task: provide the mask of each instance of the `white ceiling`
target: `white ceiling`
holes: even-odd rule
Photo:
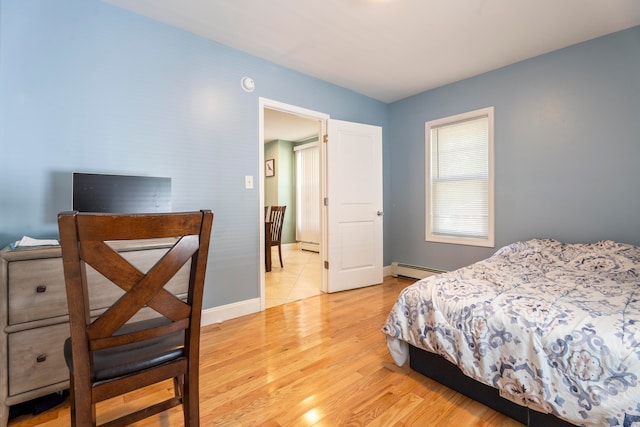
[[[196,34],[255,56],[385,102],[391,102],[567,46],[640,24],[640,0],[103,0],[109,3]],[[265,116],[265,142],[277,139],[300,141],[316,134],[318,122],[267,109]]]
[[[296,142],[305,140],[320,134],[320,121],[272,109],[265,109],[264,114],[264,143],[279,139],[287,141],[292,141]]]
[[[392,102],[440,86],[489,71],[541,54],[640,24],[640,0],[103,0],[109,3],[196,34],[269,61],[385,102]]]

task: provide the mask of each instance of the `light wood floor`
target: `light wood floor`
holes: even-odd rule
[[[513,427],[522,425],[413,371],[408,366],[396,367],[387,352],[384,337],[380,329],[400,290],[412,282],[388,277],[384,284],[347,292],[320,295],[270,308],[265,311],[203,328],[201,351],[201,426],[456,426]],[[170,387],[169,383],[105,402],[98,407],[99,422],[136,405],[146,403],[156,395],[165,394]],[[68,402],[38,416],[24,416],[11,421],[9,426],[69,426]],[[169,427],[182,425],[180,408],[175,409],[136,424],[140,426]]]

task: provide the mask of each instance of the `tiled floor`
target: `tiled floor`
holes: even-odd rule
[[[265,303],[267,308],[320,294],[321,280],[321,265],[320,254],[313,252],[298,250],[296,244],[282,246],[284,268],[280,267],[277,247],[272,247],[272,271],[265,273]]]

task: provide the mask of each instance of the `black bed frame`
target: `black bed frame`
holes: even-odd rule
[[[544,414],[514,403],[500,396],[497,389],[481,383],[463,374],[457,366],[440,356],[410,345],[410,364],[411,368],[457,391],[506,415],[530,427],[573,427],[575,426],[550,414]]]

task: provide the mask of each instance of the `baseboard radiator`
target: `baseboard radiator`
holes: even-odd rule
[[[392,262],[392,277],[403,277],[417,279],[422,279],[433,275],[438,274],[445,272],[444,270],[439,270],[426,267],[412,265],[394,262]]]

